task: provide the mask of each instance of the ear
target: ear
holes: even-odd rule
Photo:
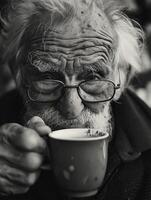
[[[131,79],[134,73],[132,69],[133,69],[129,64],[128,66],[122,67],[118,66],[115,71],[114,74],[115,80],[115,84],[117,84],[115,85],[120,84],[120,88],[116,90],[115,96],[114,96],[113,100],[115,100],[115,101],[119,99],[122,93],[125,89],[126,88],[128,87]]]

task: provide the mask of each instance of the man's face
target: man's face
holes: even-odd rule
[[[109,23],[103,12],[102,13],[95,7],[91,9],[91,13],[87,14],[82,6],[78,12],[78,19],[76,16],[71,19],[58,24],[54,23],[52,28],[43,26],[40,30],[46,30],[37,32],[28,46],[28,50],[27,63],[23,70],[25,75],[25,78],[32,90],[36,90],[36,86],[42,88],[43,90],[48,87],[47,82],[49,80],[58,80],[69,86],[74,86],[79,84],[84,81],[93,80],[102,80],[107,79],[114,82],[113,71],[113,64],[114,48],[115,44],[113,40],[113,33]],[[109,101],[103,102],[87,102],[80,98],[76,87],[68,87],[64,89],[64,93],[56,101],[44,102],[38,102],[28,101],[26,117],[28,119],[35,115],[42,117],[45,122],[54,130],[64,128],[88,127],[93,128],[99,128],[103,131],[111,132],[111,116],[110,103]],[[55,89],[54,96],[58,94],[57,87]],[[49,93],[45,96],[41,98],[49,98]],[[46,21],[48,18],[46,14]]]

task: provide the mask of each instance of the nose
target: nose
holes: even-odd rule
[[[74,119],[78,117],[81,113],[84,107],[84,106],[81,99],[78,94],[77,89],[78,88],[66,88],[65,92],[63,96],[60,100],[59,105],[59,110],[61,114],[62,115],[67,119]]]

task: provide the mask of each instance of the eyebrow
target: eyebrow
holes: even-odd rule
[[[107,76],[111,71],[112,67],[111,69],[111,66],[109,66],[99,61],[98,61],[96,62],[95,62],[91,64],[84,64],[82,65],[83,69],[83,71],[88,73],[89,72],[93,72],[91,73],[96,72],[97,72],[103,76]]]
[[[37,70],[42,73],[47,72],[53,71],[54,72],[58,72],[60,67],[60,64],[57,64],[53,62],[49,59],[47,59],[44,57],[39,56],[39,57],[34,58],[34,59],[29,57],[28,60],[28,64],[29,64],[34,68],[32,69]]]
[[[32,69],[40,72],[38,73],[55,73],[60,72],[65,69],[64,68],[64,66],[62,69],[62,61],[58,59],[55,59],[60,63],[54,62],[51,60],[55,58],[51,58],[50,60],[50,57],[48,58],[42,55],[38,55],[40,56],[30,57],[28,57],[28,63],[34,68]],[[79,67],[75,67],[75,72],[82,73],[90,73],[97,72],[103,76],[105,77],[106,76],[109,74],[112,68],[111,66],[106,65],[103,61],[99,60],[90,64],[86,63],[87,64],[82,63]]]

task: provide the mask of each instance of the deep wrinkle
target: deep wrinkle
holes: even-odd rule
[[[102,55],[102,59],[106,62],[109,59],[113,57],[115,46],[114,48],[114,43],[108,35],[104,36],[102,38],[101,33],[99,37],[95,35],[95,33],[94,32],[93,36],[83,35],[79,35],[77,39],[77,37],[71,38],[73,37],[67,39],[64,37],[60,37],[57,35],[53,35],[51,31],[48,36],[42,39],[39,35],[38,37],[32,40],[30,48],[33,51],[41,51],[48,52],[54,55],[54,57],[59,57],[59,53],[61,53],[64,57],[68,57],[68,59],[73,59],[73,57],[86,57],[88,60],[88,57],[100,53],[100,58]]]
[[[80,78],[81,76],[84,80],[86,79],[88,74],[90,74],[95,73],[101,75],[99,76],[104,78],[106,77],[111,73],[112,67],[104,64],[101,60],[98,60],[97,62],[90,64],[88,64],[76,65],[77,62],[75,61],[76,59],[71,61],[71,60],[62,59],[63,61],[64,62],[58,61],[62,63],[58,65],[56,64],[58,63],[54,63],[50,60],[52,59],[48,60],[47,59],[47,63],[41,58],[36,59],[32,61],[30,59],[30,68],[28,65],[28,67],[33,75],[34,71],[35,71],[36,77],[38,72],[41,76],[45,74],[45,75],[49,74],[54,76],[58,74],[66,74],[70,76],[74,75],[75,74]]]
[[[102,40],[102,38],[97,39],[98,46],[95,46],[95,42],[96,38],[92,37],[92,41],[88,41],[87,38],[78,39],[76,38],[72,39],[73,43],[72,43],[66,47],[63,46],[64,42],[64,39],[60,39],[56,38],[53,40],[50,36],[50,40],[47,39],[45,45],[45,49],[41,43],[39,38],[34,40],[32,41],[34,41],[31,45],[30,51],[28,54],[28,61],[30,65],[36,68],[40,71],[42,72],[51,71],[66,71],[69,75],[69,73],[72,74],[77,71],[78,72],[87,68],[90,67],[89,71],[91,71],[95,69],[95,71],[102,71],[101,73],[105,75],[104,71],[109,72],[112,68],[112,63],[114,51],[113,44],[113,43],[110,39],[110,46],[109,43],[105,44],[106,40]],[[58,42],[54,45],[53,41]],[[70,38],[69,41],[71,40]]]

